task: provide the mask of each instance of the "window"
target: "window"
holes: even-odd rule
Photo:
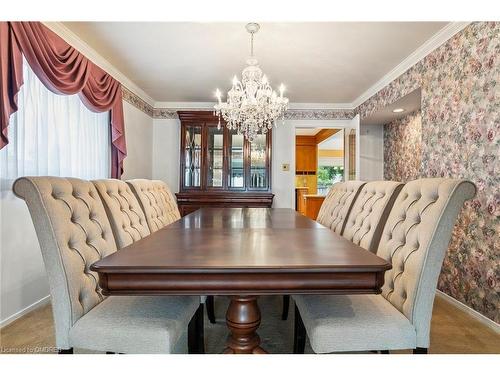
[[[25,60],[23,64],[24,83],[18,95],[19,110],[10,117],[9,132],[9,144],[0,151],[0,190],[9,190],[17,177],[28,175],[44,175],[74,177],[85,179],[108,178],[110,174],[110,141],[109,112],[95,113],[86,108],[77,95],[57,95],[48,90],[33,72]]]

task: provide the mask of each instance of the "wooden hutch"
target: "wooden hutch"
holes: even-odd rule
[[[274,194],[271,193],[271,151],[272,139],[271,131],[264,135],[260,135],[251,143],[235,131],[229,130],[222,120],[220,130],[218,126],[218,118],[214,116],[212,111],[178,111],[181,123],[180,158],[180,190],[176,195],[180,212],[182,216],[194,211],[201,207],[271,207]]]

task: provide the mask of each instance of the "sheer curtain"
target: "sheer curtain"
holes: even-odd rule
[[[17,177],[28,175],[43,175],[75,177],[86,179],[110,178],[110,141],[109,112],[95,113],[86,108],[77,95],[58,95],[51,92],[43,85],[24,59],[23,65],[24,81],[18,96],[19,110],[10,117],[9,134],[9,144],[0,151],[0,190],[9,190]]]

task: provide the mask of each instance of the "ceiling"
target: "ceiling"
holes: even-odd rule
[[[322,130],[322,128],[297,128],[295,129],[295,133],[296,135],[309,136],[313,136],[317,134],[318,132]]]
[[[413,112],[421,108],[421,89],[418,88],[394,102],[368,116],[361,119],[361,125],[382,125],[387,124],[397,119],[404,117]],[[403,109],[403,112],[393,113],[394,109]]]
[[[327,139],[320,143],[319,142],[318,148],[320,149],[333,150],[331,149],[336,150],[343,149],[343,142],[344,132],[340,131],[339,131]]]
[[[263,23],[255,39],[255,54],[275,89],[282,82],[287,86],[286,94],[292,103],[351,103],[371,86],[446,25],[444,22],[318,22],[314,23]],[[243,23],[103,22],[67,22],[63,24],[110,62],[157,102],[209,102],[214,100],[214,92],[217,87],[224,92],[230,88],[232,78],[236,73],[239,77],[249,54],[249,37]]]

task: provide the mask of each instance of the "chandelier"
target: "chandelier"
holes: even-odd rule
[[[214,106],[215,112],[219,119],[218,128],[220,129],[221,115],[230,130],[236,130],[238,134],[243,134],[252,143],[257,134],[264,134],[275,125],[279,117],[284,123],[284,115],[288,105],[288,98],[283,97],[285,87],[281,83],[279,95],[272,89],[268,80],[260,68],[257,60],[253,54],[253,46],[254,36],[258,31],[260,27],[258,23],[250,23],[246,25],[246,29],[250,34],[250,56],[246,61],[247,67],[243,69],[241,82],[234,76],[231,89],[227,92],[227,101],[222,103],[221,93],[218,88],[215,94],[219,102]]]

